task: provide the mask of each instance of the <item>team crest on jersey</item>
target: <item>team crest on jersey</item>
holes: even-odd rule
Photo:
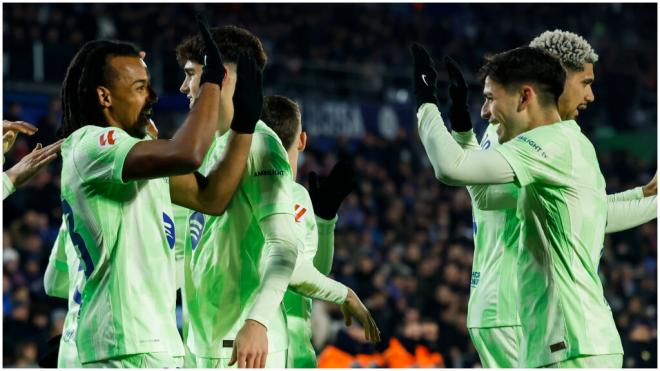
[[[296,203],[294,207],[294,213],[295,221],[297,222],[301,222],[303,218],[307,211],[308,210],[301,205]]]
[[[115,144],[115,140],[114,135],[115,130],[110,130],[106,133],[104,133],[100,135],[99,140],[100,145],[102,146]]]
[[[163,224],[166,237],[170,249],[174,249],[175,239],[175,232],[174,223],[170,216],[169,216],[165,213],[163,213]]]
[[[189,226],[192,250],[195,250],[201,238],[202,233],[204,229],[205,222],[205,218],[203,213],[198,212],[194,212],[189,219]]]

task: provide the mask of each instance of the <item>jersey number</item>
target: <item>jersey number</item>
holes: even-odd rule
[[[89,278],[94,269],[93,263],[90,255],[85,243],[83,239],[75,230],[74,219],[72,209],[68,202],[66,200],[62,200],[62,205],[63,213],[66,219],[67,227],[69,230],[69,234],[74,245],[79,252],[82,260],[84,264],[84,273],[86,278]]]

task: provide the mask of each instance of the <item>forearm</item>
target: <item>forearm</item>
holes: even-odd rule
[[[264,272],[260,288],[256,295],[255,302],[248,315],[247,319],[255,320],[266,327],[274,312],[273,308],[279,305],[290,282],[294,269],[298,252],[298,248],[301,243],[295,236],[292,214],[274,214],[261,220],[259,224],[265,239],[264,253],[266,254]]]
[[[630,201],[608,201],[608,210],[607,221],[605,233],[613,233],[629,229],[651,221],[657,217],[657,203],[656,196],[652,196]]]
[[[10,195],[15,192],[15,188],[13,183],[6,172],[3,172],[3,200],[7,198]]]
[[[293,272],[289,286],[292,290],[302,295],[307,297],[337,304],[341,304],[346,300],[347,292],[347,287],[340,283],[324,275],[316,269],[310,260],[304,259],[296,267]]]
[[[644,198],[643,187],[639,186],[625,191],[613,194],[608,194],[608,202],[627,201],[638,200]]]
[[[337,216],[331,220],[327,220],[316,216],[318,236],[318,244],[317,251],[314,257],[314,265],[323,275],[328,275],[331,271],[334,255],[334,232],[337,220]]]
[[[211,144],[217,129],[220,108],[220,86],[212,83],[206,83],[201,86],[200,94],[185,121],[173,136],[171,142],[171,150],[180,153],[192,156],[201,162],[206,154]]]
[[[226,147],[221,160],[217,163],[208,175],[206,184],[202,187],[200,187],[199,198],[200,203],[208,206],[212,214],[222,214],[226,209],[241,181],[245,170],[252,140],[252,134],[238,134],[231,130]]]
[[[510,183],[514,181],[514,174],[513,170],[506,160],[497,152],[492,150],[474,151],[465,151],[459,146],[446,129],[442,120],[440,113],[435,105],[427,103],[421,106],[417,113],[419,135],[434,170],[436,178],[445,184],[458,186],[463,185],[496,184]]]

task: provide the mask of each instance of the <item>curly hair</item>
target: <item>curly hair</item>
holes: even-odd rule
[[[229,25],[231,26],[213,27],[210,31],[222,54],[225,62],[233,63],[237,63],[239,54],[245,54],[255,59],[262,72],[267,62],[267,55],[259,38],[246,29]],[[183,67],[188,59],[189,60],[203,65],[204,47],[204,43],[199,35],[195,35],[187,38],[177,45],[176,50],[176,55],[179,65]]]
[[[594,63],[598,61],[598,56],[588,42],[583,37],[571,32],[557,29],[553,31],[546,31],[532,40],[529,45],[531,47],[539,48],[544,50],[559,58],[565,68],[575,71],[582,71],[584,63]]]

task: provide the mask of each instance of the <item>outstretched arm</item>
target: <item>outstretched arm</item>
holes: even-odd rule
[[[636,227],[642,224],[649,222],[657,217],[657,196],[651,196],[629,201],[608,201],[608,207],[607,222],[605,232],[612,233],[621,231]]]

